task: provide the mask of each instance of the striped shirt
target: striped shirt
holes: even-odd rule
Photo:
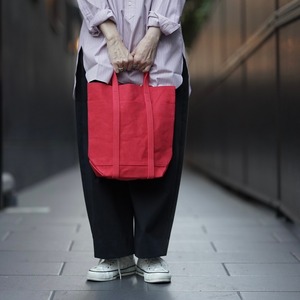
[[[81,12],[84,20],[82,25],[79,42],[79,49],[82,49],[84,66],[86,71],[86,77],[88,82],[95,80],[109,83],[113,73],[113,68],[110,62],[106,45],[106,41],[99,28],[100,24],[109,19],[116,23],[120,35],[123,39],[124,44],[131,53],[139,42],[145,35],[148,27],[160,27],[162,34],[158,47],[154,63],[150,71],[150,86],[172,85],[178,88],[182,82],[182,77],[184,45],[180,23],[180,19],[185,2],[185,0],[77,0]],[[128,72],[123,72],[118,75],[120,83],[129,83],[142,84],[143,76],[141,72],[134,70]]]

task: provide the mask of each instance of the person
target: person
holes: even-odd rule
[[[189,91],[189,78],[184,53],[184,48],[180,20],[185,0],[78,0],[78,5],[83,17],[83,21],[80,34],[75,86],[75,98],[77,133],[79,160],[85,201],[93,239],[94,256],[100,259],[99,264],[88,271],[87,280],[98,281],[111,280],[135,273],[144,277],[144,281],[150,283],[171,282],[171,275],[167,264],[161,257],[166,256],[176,207],[182,169],[185,140]],[[176,87],[176,100],[173,151],[172,159],[164,176],[156,179],[124,181],[97,177],[92,170],[88,158],[87,101],[87,82],[98,81],[109,84],[114,70],[117,74],[120,84],[131,83],[142,85],[144,72],[150,72],[150,86],[163,86],[170,85]]]

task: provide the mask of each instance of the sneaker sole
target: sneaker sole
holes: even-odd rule
[[[148,273],[144,272],[141,270],[137,269],[136,274],[142,277],[144,277],[144,281],[148,283],[170,283],[171,281],[171,274],[169,273]]]
[[[88,271],[87,278],[87,280],[92,281],[104,282],[105,281],[111,281],[116,279],[120,277],[120,275],[117,273],[116,275],[109,277],[102,276],[106,273],[106,274],[110,272],[101,273],[99,272]],[[134,266],[130,267],[125,269],[126,270],[121,270],[121,274],[122,278],[124,276],[128,276],[136,274],[136,267]],[[112,271],[111,273],[115,272],[116,271]]]

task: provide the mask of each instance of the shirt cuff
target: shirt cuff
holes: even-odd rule
[[[149,12],[148,23],[148,27],[159,27],[163,34],[168,35],[172,34],[174,32],[182,26],[176,22],[175,22],[168,18],[156,13],[152,11]]]
[[[109,19],[115,22],[115,18],[111,10],[109,9],[99,9],[99,10],[95,16],[90,20],[89,24],[89,28],[88,28],[91,35],[97,37],[95,36],[99,36],[101,33],[100,28],[99,30],[99,25]]]

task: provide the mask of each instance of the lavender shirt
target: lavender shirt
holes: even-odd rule
[[[150,83],[152,86],[167,85],[173,85],[177,88],[181,85],[183,64],[184,46],[180,23],[180,18],[186,0],[77,0],[81,12],[84,20],[81,30],[79,44],[79,49],[83,49],[83,60],[86,73],[86,77],[88,81],[97,80],[108,83],[112,77],[113,69],[108,56],[106,45],[106,41],[98,26],[105,21],[109,19],[115,22],[125,45],[131,53],[139,42],[144,36],[148,26],[160,27],[162,34],[158,47],[155,60],[150,72]],[[120,83],[129,83],[142,84],[143,78],[142,72],[134,71],[128,72],[123,72],[118,76]]]

